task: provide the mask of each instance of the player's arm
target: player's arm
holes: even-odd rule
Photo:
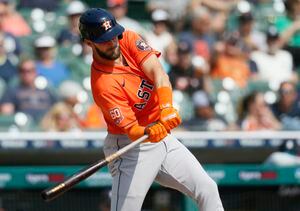
[[[165,127],[163,126],[161,122],[160,122],[155,123],[155,124],[147,126],[148,127],[141,126],[138,124],[136,124],[130,127],[125,129],[126,132],[128,137],[133,141],[137,140],[139,138],[145,134],[148,134],[149,138],[145,141],[153,142],[153,143],[161,141],[161,140],[167,136],[167,131]]]
[[[145,73],[147,77],[153,81],[156,88],[165,87],[170,87],[171,89],[171,86],[168,75],[167,75],[162,66],[160,62],[155,54],[152,54],[143,62],[142,67],[143,72]]]
[[[95,97],[96,102],[100,106],[104,116],[106,117],[106,121],[108,121],[113,124],[117,127],[121,128],[132,141],[134,141],[139,138],[145,134],[149,134],[149,138],[145,141],[154,142],[158,142],[167,136],[167,131],[165,127],[160,122],[150,125],[146,127],[139,125],[134,113],[128,103],[128,99],[120,94],[115,86],[110,87],[111,92],[102,92],[102,94]]]
[[[164,70],[156,55],[152,54],[142,63],[142,69],[143,71],[149,79],[153,81],[158,94],[159,102],[160,110],[161,108],[160,122],[164,125],[168,132],[172,129],[176,127],[181,123],[181,119],[177,111],[173,106],[172,92],[172,88],[168,76]]]

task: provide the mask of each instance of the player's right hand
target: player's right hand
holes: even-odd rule
[[[153,124],[155,125],[147,126],[145,129],[145,133],[148,134],[149,138],[146,140],[153,143],[155,143],[160,141],[167,136],[167,134],[168,134],[166,129],[162,123],[158,122],[158,123]]]
[[[160,121],[164,126],[169,133],[173,128],[175,128],[181,123],[181,119],[179,114],[177,110],[176,109],[172,107],[168,107],[161,110],[160,119]]]

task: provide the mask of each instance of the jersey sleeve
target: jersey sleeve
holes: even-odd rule
[[[125,43],[129,52],[129,53],[136,62],[138,66],[142,66],[141,65],[150,55],[155,54],[158,58],[161,54],[161,53],[153,49],[136,33],[132,31],[126,31]]]
[[[98,99],[99,101],[99,105],[107,122],[108,121],[109,121],[111,125],[115,125],[115,127],[118,127],[124,131],[126,129],[137,123],[137,120],[134,112],[129,105],[128,101],[125,96],[120,95],[115,92],[110,92],[106,91],[101,94]]]

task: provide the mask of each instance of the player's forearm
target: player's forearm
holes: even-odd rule
[[[143,71],[150,80],[152,80],[156,88],[156,89],[162,87],[171,87],[171,86],[168,75],[167,75],[158,59],[155,55],[152,55],[143,63],[142,68]]]
[[[163,73],[159,74],[155,74],[154,77],[154,82],[156,89],[160,88],[161,87],[167,87],[171,88],[171,86],[168,75],[166,73]],[[163,71],[162,69],[161,71]]]

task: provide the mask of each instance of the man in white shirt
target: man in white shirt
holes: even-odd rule
[[[293,68],[293,62],[292,55],[287,51],[279,48],[279,34],[275,27],[272,26],[268,28],[266,35],[267,37],[267,51],[253,51],[250,56],[252,60],[256,63],[258,71],[258,79],[272,83],[274,87],[279,87],[279,84],[284,81],[291,80],[296,82],[298,80],[297,75]]]

